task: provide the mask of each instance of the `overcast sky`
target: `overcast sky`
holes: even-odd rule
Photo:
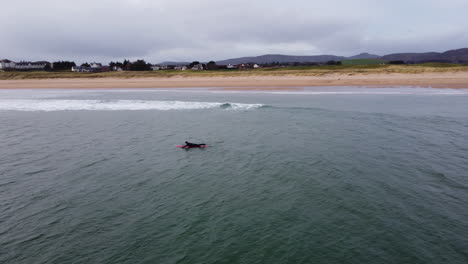
[[[367,52],[383,55],[389,53],[439,51],[468,47],[468,0],[328,0],[324,1],[306,0],[113,0],[0,0],[0,58],[15,60],[64,60],[108,62],[114,60],[143,58],[152,63],[167,61],[217,60],[245,56],[254,56],[266,54],[308,55],[330,54],[347,56]]]

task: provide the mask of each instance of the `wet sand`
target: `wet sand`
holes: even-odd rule
[[[354,75],[340,74],[331,74],[320,76],[247,76],[225,77],[182,77],[178,76],[174,77],[158,78],[101,78],[37,79],[15,80],[0,80],[0,89],[30,89],[39,88],[74,89],[81,88],[85,89],[100,88],[173,88],[198,87],[215,88],[237,90],[250,90],[281,89],[279,90],[298,89],[301,87],[326,86],[355,86],[378,87],[410,86],[421,87],[446,88],[463,88],[468,89],[468,72],[441,72],[443,73],[393,74],[358,74]]]

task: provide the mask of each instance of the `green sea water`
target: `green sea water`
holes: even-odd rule
[[[0,91],[0,263],[156,263],[160,264],[259,263],[468,263],[468,91],[409,88],[374,89],[346,87],[342,88],[311,88],[292,93],[274,92],[227,92],[198,89],[162,90],[68,90]],[[208,144],[209,148],[184,150],[174,147],[186,141]]]

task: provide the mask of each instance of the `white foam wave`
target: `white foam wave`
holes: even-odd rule
[[[103,100],[0,100],[0,110],[21,111],[56,111],[79,110],[97,110],[101,111],[130,110],[191,110],[202,109],[219,108],[231,110],[247,110],[254,109],[264,106],[261,104],[223,103],[215,102],[200,102],[178,101],[159,101],[137,100],[115,100],[111,101]]]

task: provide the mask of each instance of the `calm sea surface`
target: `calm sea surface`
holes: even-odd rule
[[[195,264],[224,263],[357,263],[468,263],[468,90],[406,88],[372,89],[349,88],[312,88],[297,92],[218,92],[207,90],[68,90],[0,91],[0,263],[180,263]],[[209,144],[209,148],[184,150],[174,147],[186,141]]]

